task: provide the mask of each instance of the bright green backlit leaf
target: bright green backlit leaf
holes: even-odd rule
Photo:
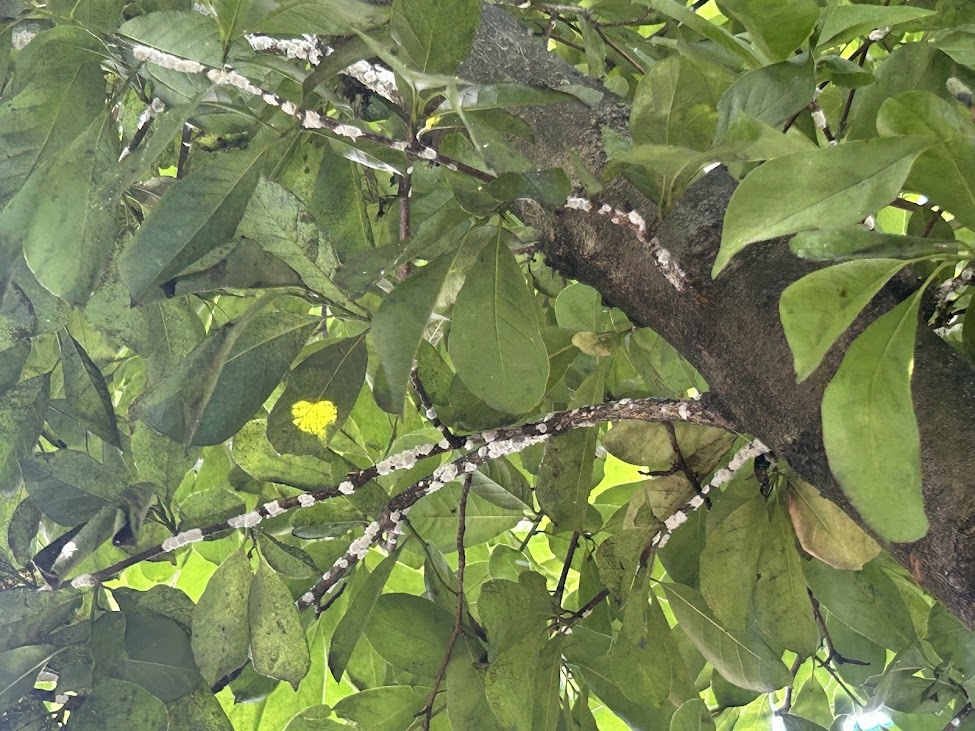
[[[907,261],[892,259],[869,259],[847,262],[813,272],[787,287],[781,295],[779,309],[786,337],[793,352],[798,383],[805,380],[818,366],[832,345],[846,330],[865,306],[896,273],[906,265]]]
[[[734,256],[749,244],[819,227],[826,220],[832,227],[859,222],[891,201],[898,194],[916,157],[932,142],[922,137],[900,137],[857,141],[773,159],[748,174],[735,191],[726,210],[722,241],[712,272],[715,277],[724,269]]]
[[[251,656],[255,671],[263,675],[287,681],[295,688],[308,672],[311,661],[308,645],[303,626],[290,592],[280,576],[261,558],[257,572],[250,584],[248,604],[248,614],[251,642]]]
[[[878,534],[891,541],[910,542],[923,537],[928,529],[921,488],[920,443],[910,386],[920,291],[875,321],[853,342],[824,394],[822,407],[823,439],[831,470],[848,498],[864,519]]]
[[[790,676],[787,666],[756,636],[732,634],[718,623],[697,591],[678,584],[662,583],[679,627],[684,631],[698,649],[722,675],[741,687],[763,692],[772,692],[790,683]]]
[[[456,299],[449,339],[449,353],[464,384],[478,397],[493,408],[506,413],[520,414],[529,412],[543,397],[548,375],[548,355],[543,342],[530,293],[521,270],[509,248],[509,239],[499,228],[497,236],[482,249]]]

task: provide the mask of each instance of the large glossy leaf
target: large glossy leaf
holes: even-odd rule
[[[753,598],[754,615],[761,633],[775,649],[792,651],[803,657],[809,657],[819,648],[820,633],[814,617],[802,568],[802,560],[796,549],[796,537],[785,508],[777,502],[773,509],[758,565]]]
[[[597,430],[593,428],[579,429],[553,438],[547,442],[537,478],[535,494],[541,508],[559,531],[574,531],[583,529],[588,508],[588,497],[593,487],[593,469]],[[604,394],[604,367],[598,367],[587,378],[576,391],[571,402],[572,408],[601,402]]]
[[[287,681],[295,688],[308,672],[311,662],[307,639],[290,592],[281,577],[261,558],[257,572],[250,584],[248,604],[248,614],[251,642],[251,656],[255,671],[263,675]]]
[[[49,373],[28,379],[0,392],[0,495],[10,498],[22,484],[22,474],[19,460],[29,454],[43,427],[50,388],[50,378]]]
[[[815,91],[814,66],[810,57],[806,55],[795,60],[785,61],[748,72],[735,81],[717,103],[718,117],[715,137],[720,140],[724,139],[733,123],[741,114],[746,114],[775,128],[780,128],[787,119],[805,107],[813,98]]]
[[[475,0],[394,0],[390,23],[390,31],[417,71],[433,73],[452,73],[467,56],[471,49],[480,13],[480,4]]]
[[[21,462],[26,487],[31,498],[46,516],[57,523],[67,526],[78,525],[90,519],[103,508],[112,506],[126,486],[125,476],[94,459],[86,453],[63,449],[49,453],[40,453],[32,455]]]
[[[119,679],[103,678],[98,680],[79,711],[72,714],[72,724],[83,731],[101,731],[106,728],[121,727],[151,731],[167,731],[170,721],[166,707],[163,702],[139,685]]]
[[[896,585],[875,561],[868,564],[860,571],[838,571],[816,560],[804,564],[804,572],[814,596],[838,619],[852,629],[880,645],[896,651],[902,649],[916,638],[914,627],[910,614]]]
[[[408,727],[423,708],[430,691],[428,688],[399,685],[373,687],[344,697],[335,704],[333,712],[340,717],[354,721],[361,727],[367,727],[376,731],[400,731]]]
[[[832,345],[852,323],[858,314],[889,280],[895,274],[906,265],[907,261],[892,259],[870,259],[843,263],[814,272],[798,280],[785,289],[780,298],[779,309],[784,331],[793,353],[798,383],[805,380],[818,366]]]
[[[62,26],[49,29],[37,35],[17,58],[17,79],[8,90],[6,100],[0,106],[0,166],[4,171],[0,186],[0,205],[4,205],[45,162],[62,153],[72,140],[85,131],[103,110],[104,80],[100,64],[104,48],[96,37],[79,27]],[[7,216],[0,216],[1,223]]]
[[[395,668],[431,679],[436,676],[453,626],[453,617],[447,612],[427,599],[402,593],[392,593],[380,596],[374,605],[365,630],[366,636],[378,653]]]
[[[0,712],[4,711],[25,695],[33,688],[38,674],[52,657],[61,649],[50,645],[29,645],[5,651],[0,653]]]
[[[683,630],[702,654],[728,679],[741,687],[768,693],[789,684],[791,675],[785,665],[768,647],[763,641],[752,635],[742,635],[732,634],[717,622],[699,593],[682,584],[662,583],[679,627]]]
[[[24,256],[36,277],[48,290],[72,303],[83,304],[89,298],[107,263],[118,231],[117,208],[125,182],[115,164],[119,147],[115,126],[105,114],[95,119],[86,132],[81,135],[46,168],[41,189],[32,204],[33,214],[24,244]]]
[[[838,44],[878,28],[888,28],[932,15],[932,10],[902,6],[891,7],[882,5],[858,4],[856,5],[834,5],[825,10],[817,47],[822,48]]]
[[[701,151],[710,146],[717,121],[711,87],[703,72],[693,63],[681,56],[672,56],[654,65],[640,81],[634,99],[630,122],[634,143],[678,146]]]
[[[71,411],[95,434],[109,443],[121,448],[115,411],[104,377],[99,369],[78,341],[66,333],[60,338],[65,392]]]
[[[751,40],[770,60],[779,61],[787,59],[795,50],[803,45],[819,18],[820,10],[815,0],[796,0],[785,5],[775,0],[720,0],[719,5],[726,13],[742,22],[749,34]]]
[[[168,702],[181,698],[191,692],[202,681],[194,662],[189,636],[175,621],[155,614],[126,615],[124,642],[126,657],[113,666],[108,672],[115,677],[136,683],[163,701]]]
[[[713,513],[709,516],[707,539],[700,558],[700,591],[722,626],[736,632],[744,631],[752,611],[752,596],[755,589],[754,577],[758,574],[759,557],[766,542],[768,519],[765,504],[758,494],[749,500],[718,522],[713,519],[718,516]]]
[[[160,286],[215,248],[231,240],[257,182],[263,159],[264,147],[252,143],[246,150],[222,153],[207,160],[188,175],[171,186],[139,229],[132,247],[127,250],[119,265],[121,275],[135,300],[140,301],[161,297]]]
[[[842,227],[797,233],[790,241],[790,249],[800,257],[818,261],[870,258],[890,258],[909,259],[934,254],[953,254],[959,251],[958,241],[917,236],[898,235],[868,230],[860,226]]]
[[[856,338],[824,394],[822,407],[823,439],[831,470],[846,495],[868,525],[887,540],[904,542],[918,540],[928,531],[921,488],[920,445],[910,386],[920,291],[878,319]]]
[[[318,489],[324,485],[338,483],[346,473],[352,469],[352,465],[335,454],[328,454],[328,461],[309,455],[279,454],[268,440],[266,419],[252,420],[244,425],[234,437],[232,447],[233,461],[242,469],[257,480],[277,483],[310,491]]]
[[[157,50],[214,67],[220,67],[222,63],[223,50],[218,33],[218,29],[212,18],[187,10],[164,10],[154,13],[136,16],[122,25],[117,31],[120,35]]]
[[[788,508],[798,538],[804,550],[811,555],[837,569],[858,570],[880,553],[881,547],[835,504],[820,495],[815,488],[801,480],[792,483],[788,501]]]
[[[341,680],[342,676],[392,570],[396,566],[398,554],[394,553],[388,556],[373,570],[369,574],[366,580],[361,584],[352,597],[348,608],[339,621],[333,634],[328,654],[328,668],[336,680]]]
[[[268,418],[268,439],[280,453],[320,455],[335,432],[343,425],[355,403],[365,377],[367,358],[365,337],[359,336],[331,344],[307,357],[289,374],[285,391],[277,401]]]
[[[228,673],[244,665],[248,658],[250,642],[250,631],[248,621],[248,599],[252,577],[250,565],[242,546],[222,563],[208,581],[206,589],[193,609],[192,649],[196,663],[205,680],[211,685]]]
[[[53,630],[71,618],[80,604],[80,597],[69,592],[39,592],[31,588],[14,588],[0,591],[0,651],[39,642]]]
[[[527,413],[542,399],[548,376],[548,355],[542,339],[533,303],[522,272],[509,248],[509,239],[499,227],[497,236],[482,249],[456,299],[449,338],[449,353],[464,384],[478,397],[494,409],[511,414]]]
[[[805,230],[818,228],[825,219],[832,226],[856,223],[886,205],[900,191],[914,160],[932,141],[922,137],[897,137],[852,142],[773,159],[748,174],[735,191],[727,208],[721,246],[712,271],[714,276],[721,272],[736,254],[750,244]]]
[[[138,416],[159,432],[190,445],[207,445],[220,443],[233,435],[253,416],[280,381],[319,321],[313,317],[282,312],[270,312],[253,315],[253,311],[208,336],[171,375],[149,392],[137,407]]]
[[[469,253],[472,246],[483,245],[483,237],[465,237],[464,241],[452,252],[445,254],[421,269],[415,270],[410,277],[398,285],[383,301],[372,321],[373,342],[383,368],[389,394],[389,408],[394,413],[401,413],[405,399],[407,387],[417,348],[434,310],[451,276],[457,276],[469,262]]]
[[[710,22],[690,8],[673,0],[642,0],[642,3],[684,25],[736,56],[747,66],[752,67],[760,65],[759,58],[750,47],[730,33],[724,28]]]

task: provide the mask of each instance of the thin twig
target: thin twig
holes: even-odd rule
[[[561,606],[568,575],[573,557],[579,541],[580,535],[580,531],[574,531],[570,539],[563,568],[554,593],[554,600],[557,605]]]
[[[458,505],[458,527],[456,537],[456,546],[458,554],[458,561],[457,578],[458,584],[457,601],[454,626],[447,644],[441,664],[438,670],[432,690],[421,713],[424,717],[422,728],[429,729],[433,714],[433,707],[448,666],[454,646],[463,632],[463,622],[465,610],[464,580],[466,564],[465,536],[466,528],[466,507],[471,486],[472,476],[469,472],[464,479]]]
[[[944,731],[953,731],[961,726],[962,722],[970,715],[972,714],[975,709],[970,701],[965,703],[962,707],[953,717],[944,728]]]

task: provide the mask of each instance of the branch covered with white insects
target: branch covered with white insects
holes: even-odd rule
[[[303,128],[311,130],[324,129],[354,142],[362,138],[403,153],[412,158],[441,165],[450,170],[458,171],[485,182],[495,180],[494,175],[442,156],[434,149],[420,144],[394,140],[382,136],[299,107],[292,102],[261,88],[233,69],[217,69],[136,43],[131,50],[136,60],[183,72],[204,75],[215,85],[231,86],[278,108],[298,121]],[[581,211],[606,217],[615,224],[631,230],[646,246],[667,280],[680,292],[686,289],[686,276],[656,236],[648,236],[648,227],[642,215],[635,210],[625,211],[597,201],[579,197],[569,197],[564,205],[564,209]],[[297,58],[311,57],[308,39],[283,41],[263,36],[252,36],[247,39],[256,50],[280,50]],[[371,88],[376,85],[389,86],[389,79],[377,71],[377,67],[367,64],[362,68],[350,67],[350,71],[360,71],[369,77],[362,82]]]
[[[540,420],[519,426],[486,431],[465,437],[461,448],[470,451],[458,463],[474,461],[475,465],[528,446],[526,439],[539,440],[577,428],[590,427],[610,420],[681,421],[732,430],[733,426],[716,408],[714,398],[706,393],[701,399],[627,399],[550,414]],[[411,468],[420,460],[454,451],[455,447],[445,438],[436,444],[422,445],[391,456],[371,467],[348,473],[339,484],[289,498],[270,501],[256,509],[208,526],[184,531],[100,571],[76,577],[70,584],[76,588],[88,587],[110,579],[128,567],[182,547],[232,530],[257,527],[264,519],[275,517],[293,508],[305,508],[327,499],[350,494],[376,477]],[[394,512],[410,506],[426,493],[415,494],[420,488],[414,486],[394,499],[376,522],[370,541],[382,531],[391,531],[401,521],[402,515],[394,516]],[[427,482],[444,484],[457,476],[459,467],[450,463],[440,468]],[[416,494],[411,503],[404,503],[408,496]],[[357,553],[361,545],[354,544]]]

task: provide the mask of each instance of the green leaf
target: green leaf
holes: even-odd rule
[[[311,212],[295,195],[278,183],[261,177],[235,233],[257,242],[264,251],[279,259],[296,272],[307,287],[347,309],[356,309],[355,305],[335,283],[333,277],[339,262],[331,241],[337,238],[348,237],[342,228],[322,219],[324,214],[319,209],[318,222]],[[329,165],[332,186],[337,188],[345,165],[340,159],[330,156],[326,160],[337,165]],[[343,211],[348,217],[356,210],[356,206],[348,205]],[[350,203],[343,198],[338,203]]]
[[[797,0],[784,5],[776,0],[722,0],[718,3],[724,13],[739,20],[748,32],[752,42],[772,61],[780,61],[789,58],[795,50],[802,46],[811,33],[820,15],[820,9],[815,0]]]
[[[431,690],[425,688],[396,685],[370,688],[344,697],[334,705],[333,710],[340,717],[356,722],[360,728],[368,728],[372,731],[401,731],[409,727],[423,707]]]
[[[836,569],[858,570],[880,553],[881,547],[835,504],[820,495],[814,487],[803,481],[790,482],[791,488],[788,499],[788,509],[798,538],[803,550]]]
[[[432,313],[440,300],[447,281],[461,273],[469,258],[470,242],[484,243],[476,237],[467,237],[453,252],[444,255],[427,265],[414,271],[409,278],[397,285],[383,301],[372,320],[373,341],[381,363],[389,391],[389,407],[393,414],[402,412],[415,355]]]
[[[871,259],[846,262],[813,272],[793,283],[783,291],[778,305],[787,341],[793,351],[797,382],[801,382],[814,372],[832,345],[848,328],[860,312],[894,275],[909,262],[895,259]]]
[[[266,420],[258,419],[246,423],[233,438],[232,451],[234,462],[249,475],[258,480],[286,485],[308,491],[320,489],[322,485],[336,484],[352,469],[352,465],[336,454],[330,452],[328,461],[307,455],[280,455],[268,441]]]
[[[22,473],[19,460],[30,453],[43,427],[50,390],[50,377],[48,373],[22,381],[0,393],[0,495],[10,499],[22,483]]]
[[[854,340],[835,375],[825,390],[822,406],[823,440],[831,471],[846,495],[868,525],[887,540],[899,542],[916,541],[928,532],[921,487],[920,445],[910,386],[920,291],[879,318]]]
[[[958,241],[915,236],[889,234],[865,229],[861,225],[796,233],[790,241],[790,248],[797,256],[816,261],[870,258],[888,258],[911,259],[934,254],[956,254],[960,248]]]
[[[784,714],[776,714],[782,721],[785,731],[826,731],[826,729],[818,724],[796,715],[786,713]]]
[[[127,658],[120,661],[109,670],[114,677],[138,684],[166,703],[189,694],[201,681],[193,657],[189,636],[176,622],[155,614],[126,615],[124,644]]]
[[[125,183],[116,164],[119,146],[115,124],[105,115],[95,119],[87,130],[46,167],[39,192],[32,204],[32,217],[24,243],[24,256],[39,282],[51,292],[74,304],[82,304],[87,301],[107,264],[118,231],[117,208]]]
[[[227,152],[208,158],[185,177],[172,185],[139,228],[134,243],[125,253],[119,264],[121,276],[136,302],[162,297],[161,285],[217,247],[231,240],[257,182],[264,159],[265,148],[258,144],[251,144],[246,150]]]
[[[60,26],[40,32],[17,57],[17,81],[10,86],[6,99],[0,106],[0,167],[5,171],[0,186],[0,206],[4,205],[17,193],[21,191],[29,177],[40,171],[43,164],[61,154],[78,135],[82,134],[104,109],[104,76],[100,66],[105,51],[102,41],[81,27]],[[20,240],[28,231],[15,229],[11,232]],[[0,218],[0,230],[6,229],[7,211]]]
[[[398,553],[392,553],[381,561],[370,573],[351,598],[348,607],[336,626],[328,650],[328,667],[336,681],[340,681],[350,659],[392,570],[397,565]]]
[[[223,57],[223,49],[218,33],[217,27],[212,18],[191,11],[165,10],[148,14],[136,16],[121,25],[117,33],[138,43],[161,51],[210,66],[221,68]]]
[[[318,318],[284,312],[268,312],[255,315],[252,309],[241,318],[219,329],[198,346],[183,363],[139,402],[137,409],[139,416],[156,430],[188,445],[210,445],[222,442],[234,435],[261,406],[276,386],[319,322]]]
[[[384,24],[388,20],[389,12],[386,8],[373,6],[358,0],[290,0],[277,6],[260,21],[256,24],[255,31],[286,35],[298,35],[305,33],[328,35],[350,35],[355,31],[366,31]]]
[[[565,172],[560,168],[550,168],[542,170],[521,172],[507,172],[500,174],[483,189],[497,201],[506,202],[521,198],[531,198],[550,208],[556,208],[561,206],[571,192],[571,183]]]
[[[248,622],[248,599],[252,577],[249,561],[242,546],[218,567],[207,583],[206,589],[193,609],[192,649],[196,663],[208,684],[212,685],[226,674],[242,666],[247,661],[250,644],[250,632]]]
[[[645,5],[675,20],[697,33],[714,42],[719,46],[735,55],[747,66],[752,67],[760,65],[760,60],[751,48],[723,28],[711,22],[688,7],[673,0],[641,0],[641,4]]]
[[[832,227],[860,222],[866,216],[883,207],[898,194],[916,157],[931,144],[929,139],[918,137],[904,137],[856,141],[773,159],[748,174],[735,191],[726,210],[721,246],[711,274],[716,277],[727,265],[733,256],[752,243],[818,227],[826,219]],[[796,170],[803,170],[803,175],[796,176]]]
[[[116,416],[113,404],[103,375],[84,349],[70,334],[64,333],[60,338],[65,394],[72,412],[97,436],[109,443],[121,448]]]
[[[830,702],[825,690],[815,674],[811,674],[808,680],[803,683],[796,694],[790,712],[795,715],[825,726],[831,725],[833,718]]]
[[[677,146],[702,151],[708,148],[713,138],[717,120],[711,86],[701,70],[694,64],[682,56],[672,56],[653,65],[640,82],[635,93],[630,122],[634,143]]]
[[[447,716],[453,728],[475,728],[487,731],[501,731],[504,727],[499,724],[488,705],[486,697],[486,669],[482,667],[483,661],[480,649],[475,642],[462,636],[456,644],[447,669],[446,682]]]
[[[163,702],[138,685],[121,680],[109,678],[101,678],[95,684],[80,710],[72,713],[72,726],[85,731],[101,731],[107,728],[128,728],[143,731],[167,731],[170,723],[169,715]]]
[[[698,649],[724,677],[741,687],[763,692],[770,692],[789,684],[791,676],[783,662],[757,637],[746,635],[740,637],[729,632],[716,621],[699,593],[680,584],[665,583],[661,585],[665,590],[678,625],[687,635]]]
[[[774,128],[780,128],[792,116],[807,106],[814,97],[815,91],[814,65],[807,54],[795,60],[785,61],[748,72],[737,79],[722,96],[717,105],[718,114],[715,138],[723,141],[729,129],[736,119],[744,114],[763,122]]]
[[[902,6],[891,7],[879,5],[859,4],[855,5],[831,5],[824,12],[817,48],[824,48],[846,42],[860,35],[864,35],[877,28],[888,28],[933,15],[934,11],[925,9]]]
[[[916,638],[913,624],[905,603],[892,579],[885,574],[876,561],[869,563],[860,571],[841,571],[833,569],[818,561],[812,561],[804,564],[804,572],[810,588],[817,600],[842,622],[856,632],[883,646],[896,651],[901,650]],[[845,652],[841,647],[837,650],[845,656]]]
[[[717,514],[713,513],[709,516],[706,542],[700,558],[700,592],[723,626],[734,632],[744,631],[752,611],[752,602],[760,554],[766,542],[768,519],[765,504],[759,495],[755,496],[716,523]]]
[[[532,297],[520,268],[509,248],[509,235],[503,235],[504,229],[498,228],[498,234],[481,251],[455,301],[448,345],[450,355],[463,382],[476,396],[493,408],[509,414],[528,413],[543,398],[548,376],[548,355],[541,336]]]
[[[375,649],[392,667],[431,679],[435,677],[442,661],[453,626],[453,617],[443,609],[427,599],[407,594],[393,593],[381,595],[375,603],[365,628],[366,637]]]
[[[456,481],[445,486],[438,492],[428,496],[410,510],[411,524],[425,539],[445,553],[456,551],[457,507],[460,491],[460,483]],[[524,516],[524,508],[513,509],[502,507],[472,492],[468,500],[467,515],[467,527],[465,531],[465,546],[472,547],[485,542],[513,528]]]
[[[804,658],[813,655],[820,645],[821,638],[808,595],[800,557],[795,547],[796,537],[785,508],[777,501],[771,514],[765,541],[759,558],[753,598],[754,616],[758,622],[760,631],[774,649],[792,651]]]
[[[300,681],[308,672],[311,662],[309,650],[304,630],[291,594],[284,582],[262,557],[259,562],[257,572],[250,584],[248,604],[248,614],[251,642],[251,657],[255,670],[262,675],[287,681],[296,689]]]
[[[554,437],[546,443],[544,456],[540,467],[536,484],[535,495],[543,512],[551,519],[559,531],[575,531],[583,529],[588,508],[588,497],[593,487],[593,469],[597,429],[593,428],[575,429],[566,434]],[[602,402],[604,393],[604,381],[605,367],[597,367],[578,388],[569,404],[573,408]]]
[[[112,506],[126,486],[125,477],[99,462],[86,453],[63,449],[55,452],[34,454],[20,462],[28,493],[33,501],[49,519],[64,526],[75,526],[87,521],[103,508]]]
[[[49,645],[31,645],[0,652],[0,712],[4,711],[18,701],[33,688],[38,674],[52,657],[62,649]]]
[[[40,592],[30,588],[13,588],[0,591],[0,652],[16,647],[34,644],[42,639],[59,626],[68,622],[80,605],[81,598],[69,592]]]
[[[355,403],[365,378],[367,359],[365,339],[362,335],[333,343],[307,357],[289,373],[285,390],[274,406],[268,418],[267,434],[271,443],[279,453],[320,455],[334,434],[345,422]]]
[[[469,55],[480,15],[480,3],[476,0],[395,0],[392,7],[390,23],[390,32],[415,69],[423,72],[449,74]]]
[[[670,731],[713,731],[715,727],[707,708],[703,701],[696,698],[683,703],[674,714],[671,720]]]
[[[156,485],[158,493],[165,503],[173,495],[187,473],[199,459],[200,450],[196,448],[188,449],[175,440],[157,432],[141,422],[136,422],[132,425],[131,452],[138,475],[141,479]]]

